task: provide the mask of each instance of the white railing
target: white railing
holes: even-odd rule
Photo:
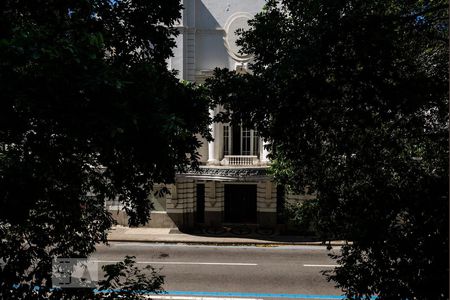
[[[223,160],[221,161],[221,165],[240,166],[258,165],[259,161],[257,156],[245,155],[225,155]]]

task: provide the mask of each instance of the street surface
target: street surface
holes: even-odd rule
[[[96,252],[91,259],[97,261],[101,264],[109,264],[121,260],[127,255],[134,255],[138,263],[143,266],[149,264],[156,268],[161,269],[160,273],[165,276],[164,288],[169,294],[150,297],[154,299],[177,299],[181,300],[238,298],[255,299],[341,299],[341,291],[337,289],[322,276],[320,271],[334,268],[335,262],[327,256],[327,250],[322,246],[293,246],[271,247],[235,246],[180,245],[141,243],[125,243],[113,242],[109,246],[99,245]]]

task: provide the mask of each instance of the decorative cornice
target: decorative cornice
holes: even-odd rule
[[[174,26],[182,33],[199,33],[214,34],[218,33],[223,34],[225,34],[225,29],[219,27],[215,28],[200,28],[194,27],[178,26]]]
[[[252,179],[264,177],[268,177],[267,168],[262,167],[256,168],[239,168],[235,167],[231,168],[215,167],[206,167],[202,166],[197,170],[190,169],[183,173],[179,174],[180,176],[194,177],[206,179],[227,180],[233,179],[234,180],[240,180],[251,177]]]

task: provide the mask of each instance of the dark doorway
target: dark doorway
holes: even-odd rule
[[[243,184],[243,185],[238,184],[236,185],[224,185],[225,191],[225,217],[224,215],[225,222],[232,223],[256,223],[257,193],[256,185]]]
[[[196,193],[196,222],[199,223],[204,223],[205,207],[205,185],[203,184],[197,184]]]

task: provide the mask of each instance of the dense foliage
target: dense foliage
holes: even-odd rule
[[[208,102],[202,90],[189,84],[181,83],[167,67],[166,61],[172,54],[171,49],[175,44],[174,36],[179,32],[174,26],[180,16],[181,7],[179,0],[125,1],[93,0],[73,1],[49,1],[5,0],[0,3],[0,236],[0,257],[3,262],[0,272],[0,291],[2,298],[10,298],[11,287],[18,282],[49,285],[50,260],[54,257],[84,257],[94,252],[96,243],[106,241],[106,234],[112,223],[111,215],[105,210],[105,199],[119,198],[129,216],[131,225],[147,222],[152,206],[147,197],[155,183],[172,183],[177,170],[197,163],[199,141],[195,134],[208,136]]]
[[[327,275],[352,299],[361,299],[376,295],[383,299],[448,299],[448,14],[446,1],[364,1],[356,0],[314,1],[270,0],[263,11],[250,22],[252,28],[242,34],[241,44],[244,52],[253,54],[252,74],[242,75],[218,69],[215,76],[208,84],[213,98],[231,112],[232,119],[253,124],[270,143],[272,166],[276,179],[298,193],[314,193],[317,197],[314,216],[317,230],[324,240],[337,237],[353,242],[344,247],[337,257],[340,266]]]
[[[163,293],[164,291],[162,287],[164,280],[164,276],[160,275],[152,266],[148,265],[143,269],[141,269],[135,266],[136,262],[134,256],[126,256],[123,262],[119,262],[115,264],[102,266],[102,268],[105,272],[105,279],[99,282],[98,298],[107,299],[125,298],[129,300],[138,299],[142,299],[142,294],[157,293]]]

